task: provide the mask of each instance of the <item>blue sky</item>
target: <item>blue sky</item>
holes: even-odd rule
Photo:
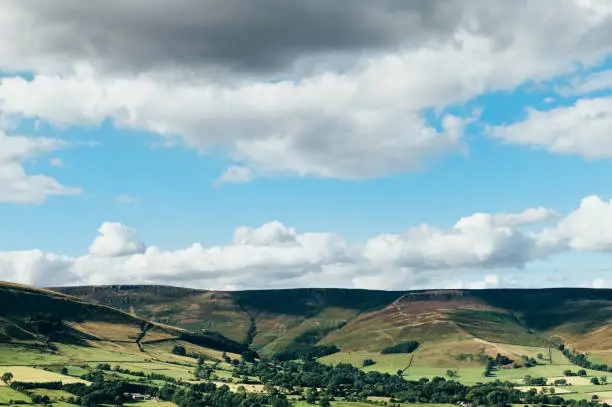
[[[612,239],[605,226],[612,225],[612,147],[610,110],[612,106],[612,49],[596,35],[612,30],[606,20],[592,17],[612,10],[565,1],[543,26],[529,23],[542,5],[535,1],[506,13],[500,3],[463,9],[484,21],[488,7],[500,15],[515,14],[505,28],[515,36],[507,45],[501,32],[465,33],[462,20],[451,21],[436,34],[424,26],[373,46],[354,32],[355,49],[332,41],[289,53],[254,41],[251,45],[286,62],[263,68],[247,51],[189,59],[144,39],[147,27],[114,27],[104,13],[89,16],[62,2],[70,24],[45,10],[31,11],[12,1],[10,12],[37,21],[41,45],[34,48],[5,33],[0,36],[7,42],[0,66],[0,150],[0,176],[0,240],[0,279],[35,284],[163,283],[225,289],[308,286],[338,286],[395,289],[420,288],[584,285],[600,287],[612,285],[607,268]],[[110,40],[122,39],[117,52],[107,54],[98,37],[84,29],[81,40],[93,53],[43,41],[47,24],[66,24],[66,32],[92,20]],[[571,44],[545,36],[560,26],[584,40]],[[151,49],[146,66],[132,59],[130,46]],[[203,19],[200,42],[213,41]],[[139,1],[126,2],[125,12],[138,12]],[[48,177],[44,183],[33,180],[36,173]],[[410,13],[441,12],[435,7]],[[317,63],[321,69],[297,69]],[[170,44],[182,38],[163,38]],[[17,149],[29,139],[29,148]],[[229,26],[236,33],[245,27]],[[231,167],[245,176],[232,175]],[[463,40],[463,48],[451,45]]]

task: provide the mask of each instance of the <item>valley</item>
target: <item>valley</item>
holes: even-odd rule
[[[104,395],[111,383],[158,397],[161,390],[173,389],[159,401],[133,400],[122,394],[116,401],[129,406],[165,402],[187,407],[181,392],[197,392],[205,397],[227,397],[227,403],[243,402],[298,406],[329,403],[333,406],[440,404],[464,400],[472,392],[501,392],[509,405],[513,398],[524,404],[612,404],[612,385],[607,384],[609,329],[612,318],[612,291],[606,290],[573,289],[385,292],[381,291],[317,289],[217,292],[168,287],[136,286],[78,287],[45,289],[2,283],[0,287],[0,374],[11,373],[11,379],[0,383],[0,404],[46,404],[67,407],[74,403],[88,406],[114,404],[105,399],[91,401],[85,388]],[[424,386],[444,389],[453,382],[463,387],[450,390],[418,397],[410,394]],[[369,381],[379,382],[378,387],[367,385]],[[341,377],[355,377],[348,383]]]

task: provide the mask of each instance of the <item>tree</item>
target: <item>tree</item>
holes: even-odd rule
[[[363,362],[363,367],[366,367],[374,365],[376,363],[371,359],[365,359]]]
[[[386,354],[407,353],[411,353],[419,347],[419,342],[415,341],[405,341],[389,347],[382,350],[380,354]]]
[[[542,353],[538,353],[537,356],[538,359],[543,359],[543,354]]]
[[[277,395],[278,393],[278,389],[271,384],[270,383],[266,383],[264,386],[264,391],[270,395]]]
[[[66,367],[62,367],[61,372],[61,374],[66,375],[68,375],[69,371],[68,373],[68,368]]]
[[[597,378],[599,377],[594,377],[592,378],[591,379],[591,383],[595,385],[599,385],[600,383],[599,379]]]
[[[331,405],[329,398],[325,395],[320,399],[319,404],[322,407],[330,407]]]
[[[586,370],[582,369],[580,369],[579,371],[578,369],[577,375],[582,377],[587,376],[587,374]]]
[[[316,394],[316,390],[312,388],[309,388],[306,395],[306,402],[310,404],[315,404],[317,396]]]
[[[601,378],[599,379],[602,385],[608,384],[607,383],[607,377],[605,376],[601,376],[603,377],[599,377]]]
[[[252,363],[254,362],[258,355],[254,351],[250,350],[244,350],[246,351],[242,352],[241,357],[245,362]]]
[[[446,375],[450,378],[454,378],[457,377],[457,372],[458,371],[449,369],[449,370],[446,371]]]
[[[179,345],[175,345],[172,350],[172,353],[176,355],[182,356],[186,356],[186,348],[183,346]]]
[[[1,377],[0,379],[6,384],[7,384],[13,380],[14,376],[11,372],[5,372]]]

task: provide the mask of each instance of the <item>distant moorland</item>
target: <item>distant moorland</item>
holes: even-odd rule
[[[399,292],[333,289],[306,289],[221,292],[157,286],[113,286],[40,289],[0,282],[0,404],[45,404],[68,407],[72,404],[92,406],[121,404],[164,407],[285,405],[325,405],[340,406],[430,404],[500,405],[529,404],[600,406],[612,398],[606,374],[612,371],[612,290],[579,289],[505,290],[439,290]]]

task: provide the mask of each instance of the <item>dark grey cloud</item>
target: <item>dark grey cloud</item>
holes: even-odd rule
[[[360,53],[447,39],[461,21],[463,1],[435,0],[233,0],[111,0],[102,1],[58,0],[46,2],[20,0],[9,3],[16,16],[36,41],[19,40],[21,47],[31,48],[37,54],[55,54],[71,59],[97,61],[107,68],[131,69],[137,71],[176,67],[197,69],[215,67],[246,72],[278,72],[291,65],[300,57]]]

